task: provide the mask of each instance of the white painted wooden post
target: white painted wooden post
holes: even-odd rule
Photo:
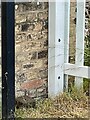
[[[76,65],[83,66],[84,60],[84,36],[85,22],[85,0],[79,1],[81,0],[77,0],[77,15],[76,30],[76,63],[75,61]],[[75,80],[75,84],[78,88],[79,87],[83,85],[83,78],[76,77]]]
[[[49,43],[48,48],[49,46],[48,53],[48,93],[49,97],[52,97],[57,95],[62,92],[63,92],[64,82],[63,66],[64,62],[64,30],[65,14],[65,4],[64,0],[60,0],[60,3],[59,0],[56,0],[56,2],[49,2]]]
[[[69,39],[70,25],[70,0],[67,0],[65,3],[65,32],[64,45],[64,49],[65,47],[64,52],[64,62],[67,63],[69,62]],[[65,85],[64,86],[66,91],[68,91],[68,75],[65,75],[64,79],[65,81]]]

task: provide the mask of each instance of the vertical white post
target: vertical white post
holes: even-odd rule
[[[64,45],[65,49],[64,50],[64,62],[67,63],[68,63],[69,59],[69,39],[70,25],[70,0],[66,0],[65,5],[65,32]],[[65,86],[64,84],[65,90],[68,90],[68,75],[66,75],[64,76],[65,82]]]
[[[63,63],[64,65],[64,28],[65,12],[65,4],[64,0],[56,0],[56,2],[49,2],[49,41],[48,48],[49,46],[48,53],[48,93],[49,97],[52,97],[57,95],[62,92],[63,92],[64,82]]]
[[[85,22],[85,0],[79,1],[81,0],[77,0],[77,15],[76,30],[76,62],[75,60],[76,65],[78,65],[83,66],[84,60],[84,36]],[[75,80],[75,84],[78,88],[79,87],[83,86],[83,78],[76,77]]]

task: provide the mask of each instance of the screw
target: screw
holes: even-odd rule
[[[58,39],[58,42],[62,41],[60,40],[62,39]]]

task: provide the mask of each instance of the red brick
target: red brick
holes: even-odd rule
[[[45,81],[43,80],[30,80],[32,81],[22,83],[21,88],[19,88],[23,90],[36,89],[44,85]]]

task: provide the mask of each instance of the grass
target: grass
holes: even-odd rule
[[[43,100],[36,101],[36,107],[34,108],[30,108],[28,105],[28,108],[26,108],[22,106],[22,107],[18,109],[17,108],[15,113],[16,117],[23,118],[88,118],[88,97],[86,96],[85,95],[82,90],[78,90],[78,89],[74,87],[70,93],[68,93],[64,92],[64,93],[59,95],[52,99],[48,98],[47,98]]]

